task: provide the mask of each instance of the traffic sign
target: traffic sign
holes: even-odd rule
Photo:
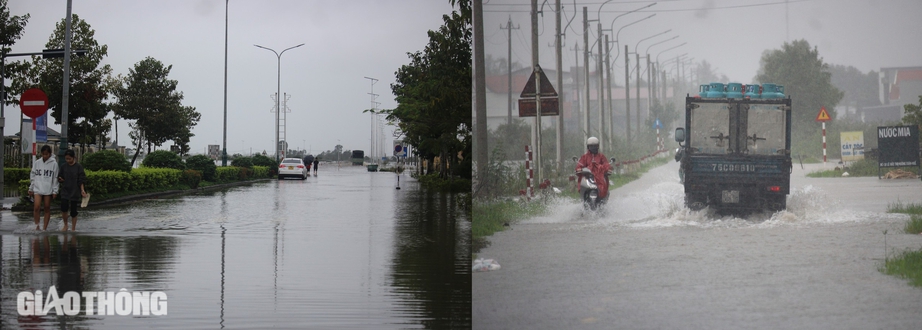
[[[663,127],[661,121],[657,118],[653,126],[654,129],[659,129]]]
[[[553,86],[550,82],[548,78],[545,74],[543,70],[542,71],[539,66],[538,73],[540,73],[541,83],[541,94],[540,94],[542,98],[549,97],[557,97],[558,95]],[[520,98],[534,98],[535,96],[536,75],[533,71],[525,85],[521,94],[520,93]]]
[[[559,115],[559,99],[556,97],[552,98],[541,98],[541,108],[542,116],[554,116]],[[526,99],[518,99],[519,111],[519,117],[535,117],[537,114],[536,103],[534,99]]]
[[[32,88],[25,91],[20,98],[20,108],[23,114],[31,118],[35,118],[41,116],[47,111],[49,102],[46,94],[40,89],[36,88]]]
[[[830,115],[829,115],[824,106],[823,106],[817,116],[815,120],[815,121],[819,122],[823,122],[830,121],[831,119]]]

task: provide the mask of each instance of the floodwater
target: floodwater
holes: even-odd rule
[[[470,215],[461,210],[454,195],[424,191],[404,173],[399,191],[395,173],[367,173],[363,167],[320,167],[320,175],[303,180],[266,181],[214,192],[137,202],[125,205],[85,210],[80,213],[76,234],[56,232],[38,233],[33,230],[31,213],[0,213],[0,297],[0,328],[77,328],[114,329],[132,328],[237,329],[277,328],[306,329],[471,328]],[[162,291],[167,297],[167,315],[87,315],[85,303],[78,315],[20,316],[17,310],[17,296],[22,292],[48,291],[53,284],[58,292],[129,292]],[[61,228],[60,213],[54,211],[50,228]]]
[[[474,329],[506,329],[528,324],[530,329],[908,329],[922,329],[922,289],[910,286],[906,280],[879,272],[884,259],[906,250],[918,250],[922,243],[922,236],[902,232],[908,215],[886,213],[888,203],[922,203],[922,181],[916,180],[879,180],[875,178],[807,178],[804,174],[823,165],[809,165],[805,171],[795,164],[787,210],[741,217],[717,215],[710,211],[689,211],[683,204],[683,187],[678,181],[677,164],[673,162],[644,174],[640,179],[614,190],[603,213],[581,214],[582,205],[574,201],[552,201],[550,214],[513,223],[511,228],[490,237],[490,246],[480,251],[477,256],[494,260],[503,266],[498,270],[473,274],[472,288]]]

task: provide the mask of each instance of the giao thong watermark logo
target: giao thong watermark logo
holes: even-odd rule
[[[123,288],[117,292],[105,291],[92,292],[86,291],[81,293],[69,291],[59,296],[55,286],[51,286],[45,296],[41,290],[33,292],[20,292],[17,297],[17,309],[19,314],[25,316],[42,316],[50,314],[74,316],[78,314],[83,310],[85,315],[154,316],[167,316],[167,296],[164,292],[156,291],[130,292]]]

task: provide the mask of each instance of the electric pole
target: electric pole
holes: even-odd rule
[[[512,71],[511,48],[511,32],[515,29],[519,29],[520,26],[512,27],[511,17],[510,15],[506,27],[500,26],[500,28],[508,30],[508,45],[507,60],[508,82],[508,92],[507,125],[511,126],[512,120],[513,95],[512,86]]]
[[[476,145],[479,147],[475,155],[477,166],[476,170],[479,179],[482,180],[488,161],[488,141],[487,136],[488,132],[486,106],[484,60],[483,27],[483,23],[482,0],[474,0],[473,3],[474,56],[475,86],[475,108],[476,120],[474,129]],[[475,186],[473,190],[477,191]]]
[[[541,78],[542,72],[539,63],[538,44],[539,40],[538,35],[538,13],[537,0],[531,0],[532,12],[531,18],[532,36],[532,54],[533,70],[535,78],[535,94],[536,108],[535,131],[535,163],[538,171],[537,182],[541,182],[543,175],[541,139],[541,119],[542,115],[541,106]]]
[[[631,140],[630,119],[630,99],[629,66],[629,60],[628,45],[625,45],[625,90],[626,112],[626,118],[625,122],[626,130],[626,137],[628,142],[632,141]]]
[[[564,116],[563,112],[564,98],[565,93],[562,92],[563,85],[562,81],[562,45],[561,41],[562,37],[561,24],[561,0],[556,0],[555,8],[556,12],[555,52],[556,58],[557,82],[558,89],[562,91],[558,96],[558,109],[556,137],[557,138],[556,161],[556,171],[559,177],[562,172],[563,162],[563,156],[562,152],[563,146],[563,136],[564,124],[563,120]]]
[[[589,139],[590,133],[590,93],[589,66],[588,68],[589,56],[588,31],[588,20],[587,7],[583,7],[584,43],[585,47],[584,52],[584,63],[585,69],[584,71],[585,75],[584,79],[586,88],[585,99],[586,107],[585,105],[584,127],[585,131],[584,142]]]
[[[599,150],[604,150],[605,142],[604,102],[604,88],[603,59],[602,30],[600,20],[597,24],[598,30],[597,41],[599,54],[597,64],[597,70],[599,78],[598,94],[599,104],[599,126],[600,124],[599,139],[600,143]]]

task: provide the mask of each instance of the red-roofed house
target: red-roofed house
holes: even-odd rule
[[[904,111],[904,104],[919,104],[919,95],[922,95],[922,67],[896,67],[892,68],[880,68],[881,95],[880,95],[883,105],[875,107],[868,107],[860,110],[859,112],[864,122],[879,122],[884,123],[901,121]]]

